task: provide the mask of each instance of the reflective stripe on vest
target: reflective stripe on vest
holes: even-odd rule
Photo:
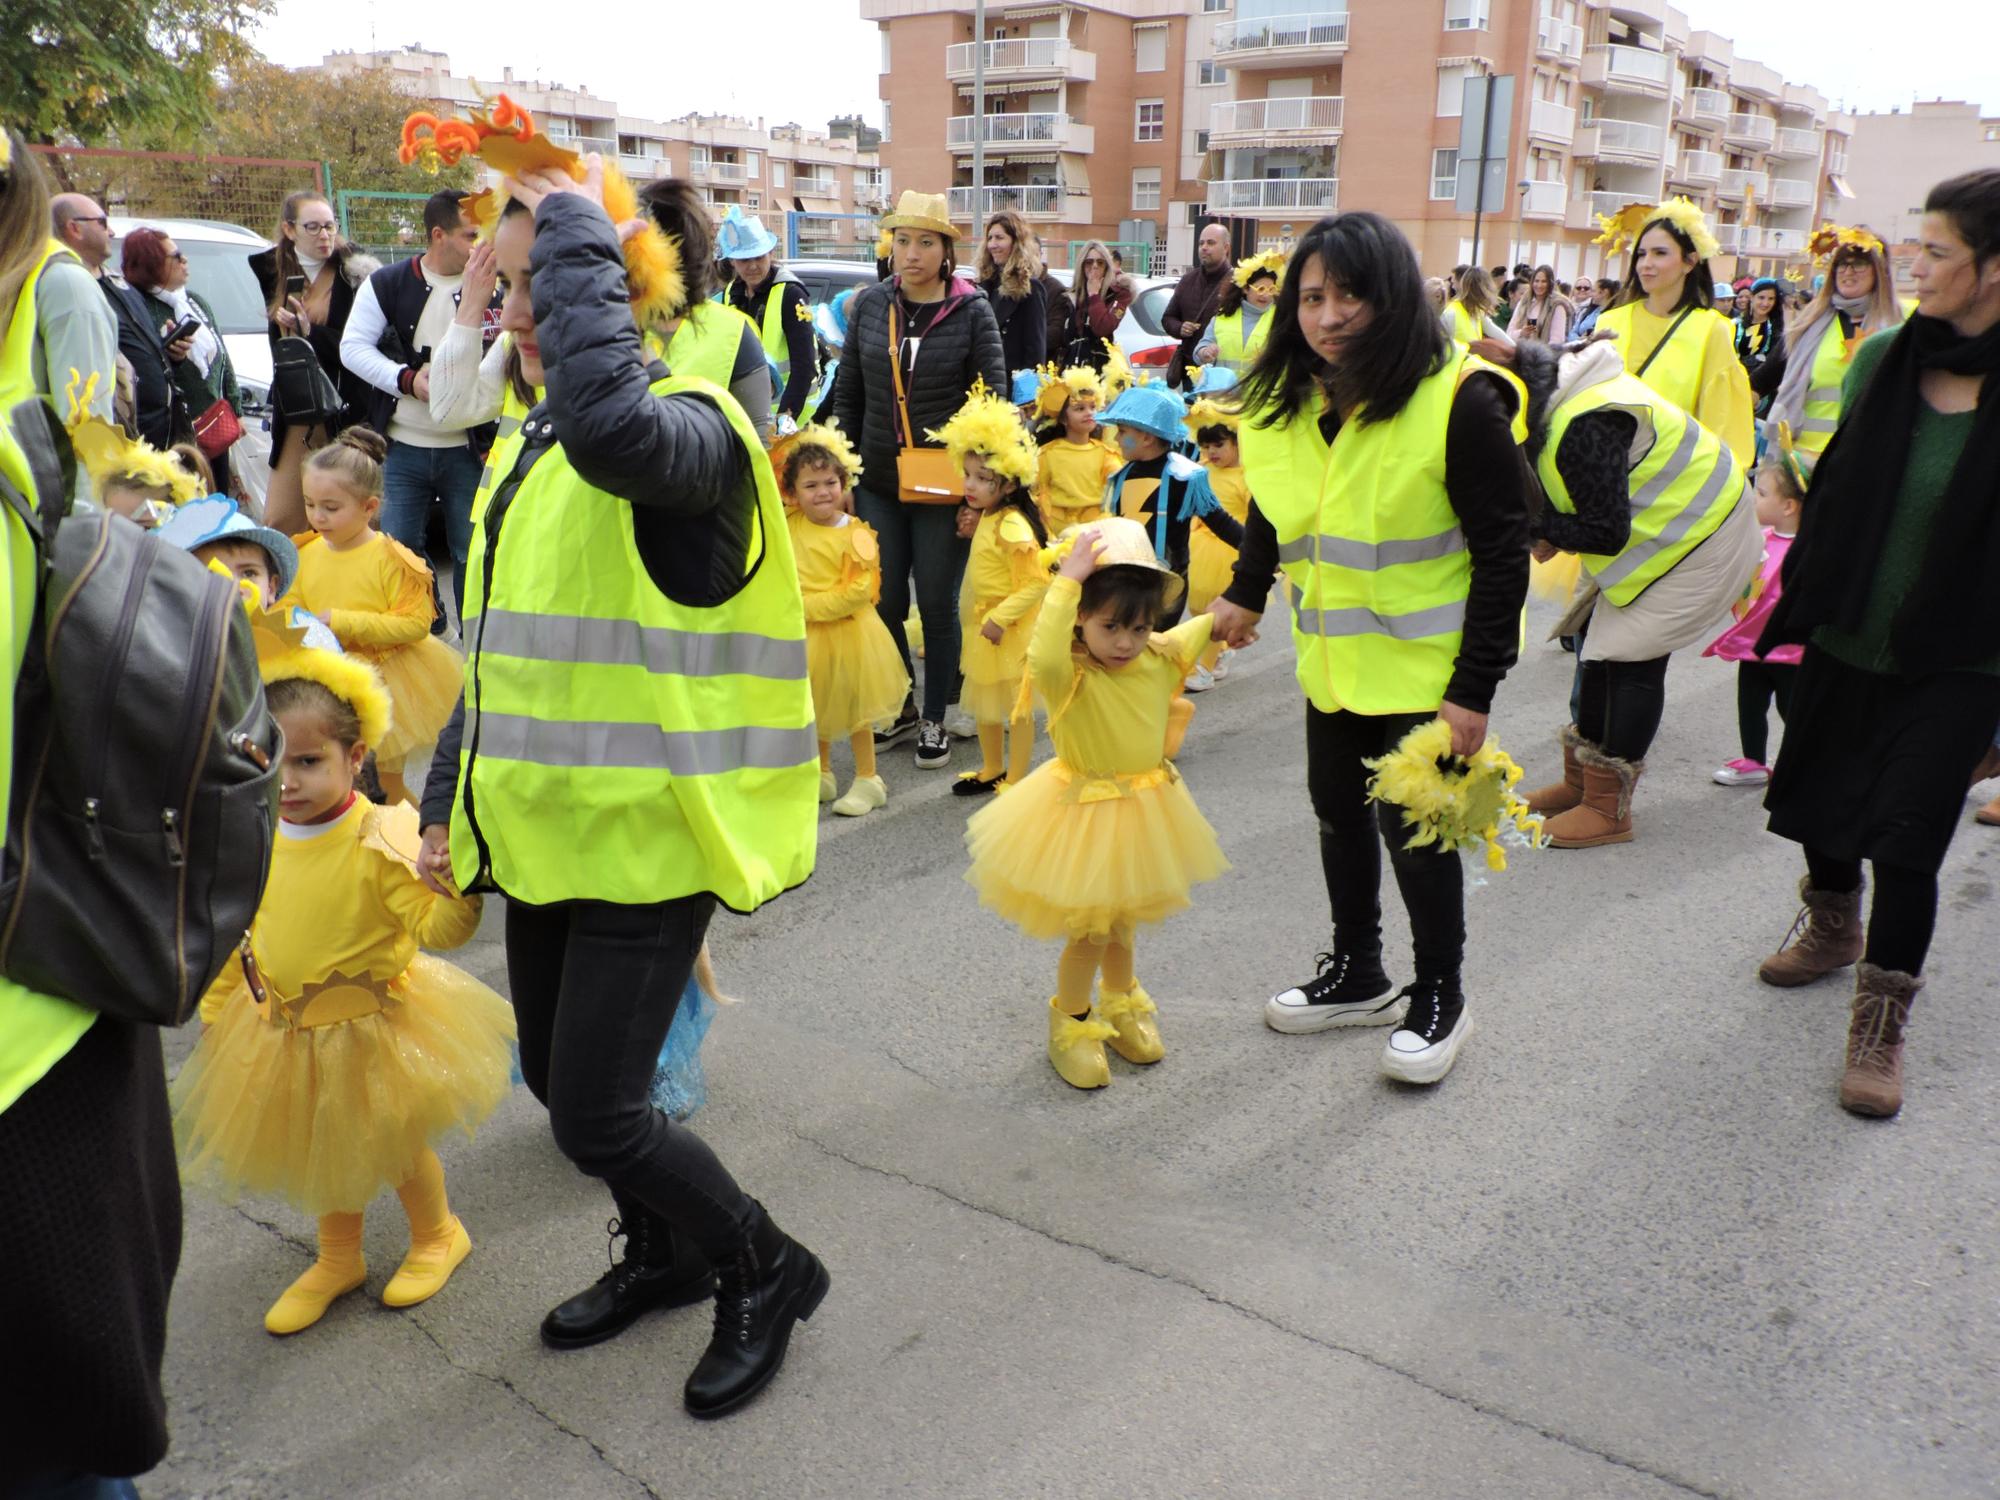
[[[714,607],[681,604],[658,591],[637,548],[631,504],[583,481],[535,413],[525,425],[523,446],[477,526],[467,584],[467,714],[451,840],[454,869],[462,888],[495,888],[532,905],[580,898],[643,905],[708,891],[734,910],[749,911],[810,875],[816,846],[818,753],[797,574],[777,487],[749,417],[727,391],[711,381],[675,374],[652,383],[655,397],[699,393],[722,410],[749,463],[757,496],[742,585]]]
[[[1492,372],[1514,392],[1516,441],[1524,437],[1525,392],[1515,377],[1477,359],[1455,341],[1444,364],[1422,382],[1398,415],[1378,424],[1344,421],[1330,448],[1320,433],[1321,401],[1281,426],[1266,428],[1246,420],[1239,431],[1245,482],[1276,533],[1281,561],[1292,589],[1297,675],[1316,709],[1378,714],[1435,710],[1456,662],[1471,577],[1470,555],[1445,489],[1445,438],[1453,401],[1462,379],[1475,372]]]
[[[1243,332],[1244,316],[1243,311],[1218,316],[1216,320],[1217,350],[1216,364],[1240,374],[1266,343],[1271,323],[1270,310],[1266,308],[1246,342]]]
[[[1852,356],[1837,314],[1831,314],[1824,326],[1812,364],[1800,423],[1794,436],[1796,449],[1814,458],[1824,451],[1839,423],[1843,381]]]
[[[1552,413],[1536,469],[1552,507],[1566,514],[1574,514],[1574,504],[1555,460],[1570,423],[1589,412],[1608,409],[1626,412],[1639,423],[1639,459],[1629,463],[1628,485],[1631,520],[1627,544],[1615,555],[1582,553],[1581,562],[1613,605],[1627,606],[1717,529],[1746,494],[1742,476],[1726,446],[1688,415],[1633,376],[1621,375],[1570,395]]]

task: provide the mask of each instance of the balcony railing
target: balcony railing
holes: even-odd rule
[[[594,151],[607,155],[615,155],[617,151],[617,142],[615,138],[594,136],[551,130],[547,137],[554,143],[574,152],[585,153]]]
[[[985,219],[998,212],[1011,210],[1029,217],[1048,217],[1060,214],[1066,206],[1066,191],[1061,185],[996,185],[977,190],[970,187],[952,187],[949,192],[949,211],[954,219]]]
[[[1775,120],[1768,116],[1740,112],[1731,114],[1724,130],[1725,140],[1731,144],[1753,149],[1768,149],[1774,143],[1777,129]]]
[[[701,158],[691,160],[690,175],[697,182],[705,182],[720,186],[743,185],[747,180],[747,170],[744,164],[731,162],[719,162]]]
[[[1599,156],[1638,157],[1650,160],[1659,160],[1666,144],[1663,127],[1638,122],[1601,116],[1596,120]]]
[[[1521,211],[1524,217],[1542,219],[1560,220],[1565,216],[1568,200],[1567,184],[1559,180],[1536,180],[1527,183],[1521,198]]]
[[[1575,134],[1576,112],[1574,108],[1549,100],[1537,98],[1531,101],[1529,116],[1529,134],[1568,143]]]
[[[1218,136],[1258,136],[1297,131],[1334,132],[1342,128],[1344,99],[1340,96],[1286,97],[1231,101],[1215,105],[1212,113],[1211,142]]]
[[[1210,181],[1205,202],[1210,212],[1273,212],[1288,211],[1330,213],[1336,209],[1338,178],[1270,178],[1266,179],[1227,179]]]
[[[975,71],[974,47],[985,48],[984,67],[987,77],[1027,78],[1045,76],[1091,82],[1095,77],[1095,54],[1072,46],[1066,38],[1041,38],[1031,37],[953,44],[946,48],[946,75],[954,81],[971,78]]]
[[[1255,61],[1260,55],[1305,53],[1316,51],[1344,51],[1348,43],[1348,13],[1344,10],[1324,10],[1218,23],[1213,36],[1216,60],[1224,64]]]
[[[947,120],[947,146],[956,149],[970,148],[977,140],[996,148],[1043,146],[1079,149],[1070,139],[1077,127],[1067,113],[1037,112],[958,116]]]
[[[1582,58],[1584,34],[1581,27],[1559,21],[1554,16],[1543,15],[1538,22],[1537,50],[1539,55],[1573,64]]]
[[[1820,156],[1823,137],[1817,130],[1786,127],[1779,127],[1769,153],[1787,159],[1816,159]]]
[[[1697,87],[1688,89],[1682,111],[1682,120],[1687,125],[1704,128],[1719,128],[1726,124],[1731,113],[1729,94],[1724,90]]]
[[[1724,160],[1720,153],[1705,150],[1685,149],[1680,152],[1677,164],[1669,173],[1670,180],[1697,185],[1713,185],[1719,182]]]
[[[1640,200],[1648,195],[1614,191],[1594,191],[1589,193],[1569,196],[1565,223],[1571,228],[1588,230],[1594,234],[1600,229],[1599,217],[1614,217],[1629,204]]]
[[[1721,197],[1739,200],[1748,194],[1760,202],[1767,201],[1769,193],[1769,177],[1764,173],[1738,168],[1726,168],[1721,175],[1718,190]]]
[[[1813,181],[1785,178],[1773,178],[1770,185],[1770,204],[1777,208],[1797,208],[1813,206],[1816,198],[1816,187]]]
[[[1635,90],[1656,95],[1665,93],[1669,88],[1672,71],[1671,59],[1665,53],[1618,44],[1607,44],[1588,48],[1585,60],[1585,82],[1596,82],[1609,89]]]
[[[832,176],[801,175],[794,178],[793,189],[794,193],[802,197],[835,198],[839,196],[838,179]]]
[[[1803,229],[1791,229],[1771,228],[1766,231],[1768,248],[1774,253],[1801,254],[1806,250],[1810,237],[1809,232]]]

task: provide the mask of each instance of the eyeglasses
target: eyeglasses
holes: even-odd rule
[[[301,231],[310,234],[322,234],[334,232],[337,228],[337,224],[330,221],[307,221],[296,225]]]
[[[77,223],[94,223],[108,227],[108,216],[100,215],[98,216],[81,216],[70,221]]]
[[[184,252],[176,250],[167,257],[170,261],[176,262],[184,265],[187,264],[188,259]]]

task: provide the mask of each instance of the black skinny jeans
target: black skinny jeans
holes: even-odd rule
[[[1409,730],[1436,717],[1428,713],[1373,716],[1343,712],[1326,714],[1307,704],[1308,789],[1319,824],[1322,862],[1331,908],[1336,949],[1359,955],[1381,953],[1381,843],[1386,840],[1398,888],[1409,914],[1417,980],[1458,980],[1465,941],[1463,879],[1459,856],[1432,848],[1406,849],[1409,833],[1397,806],[1369,802],[1365,788],[1371,773],[1361,762],[1392,750]]]
[[[1629,762],[1643,761],[1664,717],[1664,681],[1670,658],[1663,656],[1643,661],[1592,660],[1579,662],[1575,725],[1579,734],[1606,754]]]
[[[1863,960],[1881,968],[1913,975],[1920,974],[1934,933],[1939,895],[1937,873],[1892,865],[1874,861],[1874,890],[1866,933]],[[1862,862],[1844,860],[1817,852],[1808,847],[1805,851],[1809,877],[1815,889],[1844,893],[1856,891],[1862,883]]]
[[[548,1108],[555,1144],[582,1172],[606,1181],[616,1194],[629,1196],[690,1237],[711,1260],[725,1259],[747,1236],[754,1206],[705,1142],[651,1104],[650,1089],[659,1054],[716,905],[713,896],[699,895],[646,906],[580,901],[538,906],[508,902],[505,933],[509,980],[517,1016],[523,1076],[533,1094]]]
[[[1789,718],[1793,685],[1799,672],[1796,665],[1747,660],[1738,663],[1737,704],[1740,743],[1743,758],[1762,764],[1767,762],[1768,738],[1768,710],[1774,699],[1781,724]]]

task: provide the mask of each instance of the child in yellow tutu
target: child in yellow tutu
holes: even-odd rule
[[[346,651],[374,664],[390,693],[394,722],[383,743],[373,746],[383,791],[390,802],[411,801],[401,772],[411,752],[435,741],[454,710],[463,682],[459,655],[430,632],[435,613],[431,570],[422,559],[372,526],[380,509],[385,441],[368,427],[352,427],[308,458],[302,475],[306,513],[313,533],[300,544],[295,600],[328,624]]]
[[[1085,365],[1056,374],[1045,375],[1036,411],[1048,419],[1048,430],[1043,434],[1035,490],[1048,529],[1053,533],[1101,518],[1104,484],[1125,460],[1114,444],[1106,440],[1096,416],[1103,399],[1103,386],[1097,373]]]
[[[1237,435],[1239,415],[1233,410],[1205,396],[1194,403],[1185,422],[1200,450],[1211,489],[1223,509],[1240,525],[1246,523],[1251,497],[1241,464]],[[1198,514],[1191,523],[1188,584],[1189,610],[1201,615],[1230,586],[1239,549],[1222,539]],[[1202,655],[1199,669],[1218,679],[1226,676],[1229,651],[1213,639]]]
[[[265,1314],[266,1330],[294,1334],[317,1322],[333,1300],[363,1284],[362,1212],[383,1186],[395,1187],[410,1222],[411,1248],[381,1298],[390,1307],[411,1306],[435,1294],[472,1249],[465,1228],[450,1210],[434,1142],[454,1128],[471,1132],[509,1091],[514,1023],[508,1004],[488,987],[418,946],[457,947],[471,938],[481,915],[478,899],[445,897],[419,879],[414,865],[421,843],[414,808],[376,806],[355,796],[354,782],[369,746],[389,728],[390,702],[374,669],[356,657],[296,646],[265,665],[268,701],[284,735],[279,827],[266,894],[246,943],[201,1002],[206,1031],[173,1085],[174,1123],[185,1175],[226,1192],[277,1193],[318,1219],[318,1257]]]
[[[959,777],[952,789],[959,796],[984,795],[1026,776],[1034,742],[1033,693],[1023,691],[1024,668],[1035,615],[1049,580],[1040,556],[1049,536],[1032,491],[1039,461],[1035,445],[1011,404],[978,388],[944,427],[928,435],[944,443],[964,480],[964,503],[979,514],[961,583],[959,614],[963,641],[961,707],[973,717],[982,754],[982,767]]]
[[[877,772],[874,727],[894,723],[910,689],[910,678],[877,609],[881,582],[879,545],[874,530],[846,511],[846,497],[862,470],[857,456],[838,427],[808,426],[785,441],[779,476],[805,606],[808,672],[812,688],[821,763],[820,799],[842,816],[861,816],[886,804],[887,788]],[[830,750],[836,737],[850,741],[856,772],[847,794],[838,797]]]
[[[1066,938],[1049,1015],[1048,1055],[1059,1076],[1076,1088],[1099,1088],[1110,1081],[1105,1043],[1133,1064],[1155,1063],[1165,1054],[1150,1000],[1134,969],[1134,930],[1190,905],[1190,888],[1228,869],[1215,833],[1200,813],[1169,758],[1186,723],[1180,686],[1210,638],[1211,616],[1198,616],[1161,635],[1151,628],[1182,586],[1159,558],[1142,524],[1113,517],[1078,531],[1044,602],[1028,655],[1035,682],[1050,706],[1049,730],[1058,755],[970,820],[966,836],[972,864],[966,876],[985,904],[1037,939]],[[1092,981],[1102,969],[1098,1005],[1091,1007]]]

